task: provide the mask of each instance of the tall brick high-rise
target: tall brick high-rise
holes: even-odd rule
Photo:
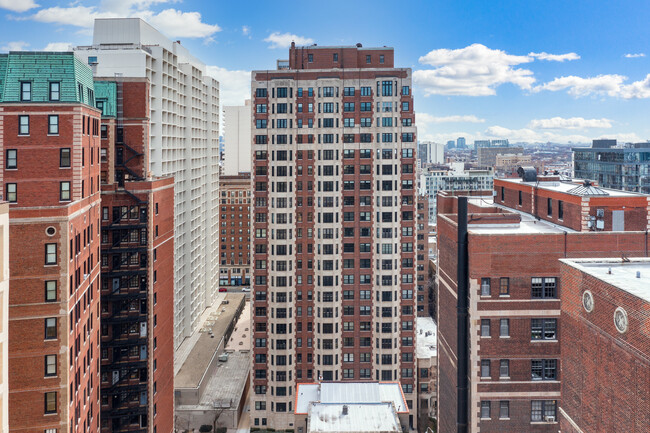
[[[91,70],[71,53],[12,52],[0,56],[0,141],[3,163],[0,172],[4,199],[10,203],[9,384],[9,419],[10,431],[39,431],[67,433],[97,431],[99,426],[99,384],[100,216],[100,111],[95,108],[94,87]]]
[[[254,365],[252,373],[251,413],[252,425],[292,429],[296,383],[322,381],[400,381],[410,408],[412,425],[416,424],[414,344],[414,323],[416,311],[416,203],[416,140],[410,68],[395,68],[393,48],[296,46],[291,45],[288,61],[278,61],[278,70],[252,71],[252,141],[254,165],[254,252],[253,313]]]
[[[524,170],[522,179],[494,179],[494,189],[481,197],[457,197],[469,192],[441,193],[438,197],[438,245],[439,255],[438,288],[438,339],[439,387],[438,423],[440,432],[557,432],[564,377],[567,370],[563,367],[566,335],[560,332],[561,310],[565,286],[559,258],[647,256],[650,224],[650,196],[596,187],[587,182],[561,180],[556,176],[535,176],[534,170]]]
[[[101,430],[107,432],[168,432],[173,429],[174,241],[174,179],[170,177],[152,177],[148,171],[146,161],[149,143],[149,80],[145,78],[115,78],[110,80],[95,82],[97,105],[102,110],[101,141],[101,185],[102,225],[101,237],[102,259],[101,314]]]

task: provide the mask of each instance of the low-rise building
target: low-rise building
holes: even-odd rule
[[[496,155],[513,154],[523,154],[523,147],[496,146],[497,147],[478,147],[477,151],[478,161],[478,165],[481,167],[494,167],[496,163]]]
[[[562,398],[558,412],[561,431],[566,433],[645,432],[650,428],[650,335],[648,331],[650,304],[650,258],[560,259],[560,277],[562,281],[561,302],[561,324]]]
[[[363,432],[384,433],[404,431],[409,427],[409,407],[403,393],[402,388],[399,382],[324,382],[322,383],[301,383],[297,385],[295,401],[294,422],[290,423],[298,433],[359,433]]]
[[[437,400],[437,326],[432,317],[418,317],[416,320],[416,348],[418,380],[418,413],[420,417],[418,424],[422,428],[428,424],[428,418],[436,418]]]
[[[250,305],[243,294],[227,294],[218,308],[209,308],[202,318],[202,326],[182,343],[177,352],[178,363],[180,367],[176,371],[174,384],[175,390],[175,428],[182,430],[197,430],[206,425],[211,426],[214,430],[219,427],[234,429],[238,427],[242,416],[249,417],[244,411],[249,386],[251,361],[250,350]]]

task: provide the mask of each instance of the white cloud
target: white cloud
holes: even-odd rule
[[[73,47],[71,43],[65,42],[51,42],[53,43],[48,43],[47,46],[42,50],[47,51],[71,51]]]
[[[243,26],[242,27],[242,34],[245,36],[249,36],[250,34],[251,28],[249,26],[245,25]]]
[[[251,72],[243,70],[230,70],[216,66],[207,66],[207,74],[213,77],[219,81],[220,89],[220,102],[221,106],[232,105],[243,105],[245,100],[251,98]]]
[[[481,44],[474,44],[467,47],[453,50],[447,49],[439,49],[431,51],[419,59],[420,63],[437,67],[429,70],[418,70],[413,73],[415,84],[422,88],[426,96],[435,94],[450,95],[485,96],[497,94],[495,88],[506,83],[510,83],[527,90],[531,88],[535,80],[532,71],[514,66],[534,61],[530,56],[510,55],[504,51],[491,49]]]
[[[264,41],[270,43],[269,48],[274,49],[281,48],[279,49],[291,47],[291,42],[295,42],[297,46],[313,44],[314,40],[310,38],[304,37],[289,33],[285,33],[273,32],[268,37],[264,39]]]
[[[641,58],[646,56],[645,53],[628,53],[623,56],[626,58]]]
[[[629,84],[623,84],[628,78],[624,76],[615,74],[606,74],[586,78],[575,76],[568,76],[556,78],[550,82],[535,87],[533,91],[537,92],[542,90],[557,91],[566,90],[571,96],[580,97],[591,95],[604,95],[626,99],[641,99],[650,98],[650,73],[642,80],[636,81]]]
[[[31,9],[40,6],[32,0],[0,0],[0,8],[10,10],[14,12],[24,12]]]
[[[88,7],[80,5],[75,5],[68,7],[61,7],[57,6],[39,10],[28,18],[41,22],[74,26],[85,28],[92,28],[95,19],[102,18],[131,17],[139,17],[145,20],[169,37],[208,38],[215,33],[221,31],[219,25],[203,23],[200,12],[185,12],[174,9],[166,9],[157,13],[148,8],[154,4],[174,2],[177,0],[106,0],[98,7]]]
[[[486,119],[481,119],[474,115],[463,115],[437,116],[433,116],[429,114],[425,113],[417,113],[417,117],[418,127],[422,122],[427,123],[449,123],[456,122],[479,123],[484,123]]]
[[[162,32],[170,36],[177,37],[200,38],[206,38],[222,30],[217,24],[208,24],[201,21],[201,14],[198,12],[183,12],[179,10],[171,9],[166,9],[157,14],[150,17],[147,21],[152,25]]]
[[[585,119],[581,117],[561,118],[563,117],[552,117],[554,118],[542,119],[532,119],[527,127],[534,129],[576,129],[599,128],[612,128],[612,121],[606,118],[596,119]]]
[[[547,52],[535,53],[532,52],[528,54],[530,57],[534,57],[540,60],[552,61],[563,62],[566,60],[574,60],[581,59],[579,55],[573,52],[559,55],[546,53]]]
[[[26,49],[30,44],[24,41],[13,41],[5,43],[0,49],[2,51],[22,51]]]

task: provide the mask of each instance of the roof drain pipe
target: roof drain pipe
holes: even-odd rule
[[[469,350],[469,331],[468,320],[469,292],[468,261],[468,197],[458,197],[458,218],[457,222],[458,228],[457,273],[457,347],[458,354],[457,361],[457,433],[468,433],[468,402],[469,392],[468,388],[469,364],[468,354]]]

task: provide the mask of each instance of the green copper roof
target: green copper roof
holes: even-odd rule
[[[80,102],[94,106],[94,86],[92,72],[90,67],[75,57],[72,52],[12,52],[0,55],[0,102],[22,102],[20,96],[21,82],[31,82],[31,102],[50,102],[50,82],[60,82],[60,98],[57,102]]]
[[[116,117],[117,113],[116,107],[117,89],[116,82],[108,81],[94,81],[95,93],[95,97],[98,108],[101,105],[103,117]]]

